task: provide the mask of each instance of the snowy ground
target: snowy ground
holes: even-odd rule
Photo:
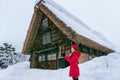
[[[79,66],[81,70],[81,77],[80,75],[79,80],[120,80],[120,54],[116,53],[113,53],[109,54],[109,55],[96,58],[83,64],[80,64]],[[21,62],[23,63],[19,63],[15,65],[9,67],[9,68],[2,70],[0,70],[0,80],[72,80],[72,79],[68,77],[68,75],[69,67],[64,69],[54,70],[49,70],[33,69],[29,69],[29,62]]]

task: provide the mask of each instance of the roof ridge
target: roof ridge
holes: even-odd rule
[[[66,15],[73,19],[78,23],[82,25],[84,25],[82,26],[89,30],[91,30],[91,28],[85,24],[82,20],[79,19],[71,13],[58,4],[52,0],[43,0],[49,4],[52,4],[50,5],[55,7],[53,8],[56,8],[60,11],[65,12]]]

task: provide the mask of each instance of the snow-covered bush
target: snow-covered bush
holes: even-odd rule
[[[0,46],[0,68],[2,69],[6,68],[10,65],[17,64],[15,63],[26,61],[27,60],[26,56],[20,53],[15,52],[15,48],[13,47],[11,47],[13,46],[7,43],[3,43],[3,46]]]

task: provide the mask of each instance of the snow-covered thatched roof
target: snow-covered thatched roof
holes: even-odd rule
[[[104,46],[110,49],[114,50],[114,46],[107,40],[105,39],[103,35],[102,35],[98,32],[94,30],[93,30],[80,20],[80,16],[81,17],[79,13],[80,13],[79,6],[78,8],[80,1],[76,0],[78,1],[70,0],[72,1],[68,0],[67,0],[68,2],[65,1],[64,3],[64,0],[40,0],[42,1],[43,1],[42,4],[44,4],[50,11],[51,9],[51,13],[52,11],[57,17],[58,18],[62,21],[68,26],[66,27],[69,27],[78,34],[88,38],[89,39],[93,41],[98,43],[99,44]],[[36,3],[36,4],[40,2],[41,1],[39,0],[37,0]],[[69,4],[69,2],[71,3],[74,2],[72,3],[74,4]],[[75,9],[75,13],[74,11]],[[63,3],[65,4],[62,4]]]

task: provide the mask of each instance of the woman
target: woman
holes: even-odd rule
[[[78,65],[78,60],[81,54],[78,50],[78,44],[77,46],[76,44],[72,46],[71,49],[72,54],[71,54],[67,52],[65,57],[66,61],[68,61],[70,65],[69,76],[73,78],[73,80],[78,80],[79,74],[80,76],[80,71]]]

